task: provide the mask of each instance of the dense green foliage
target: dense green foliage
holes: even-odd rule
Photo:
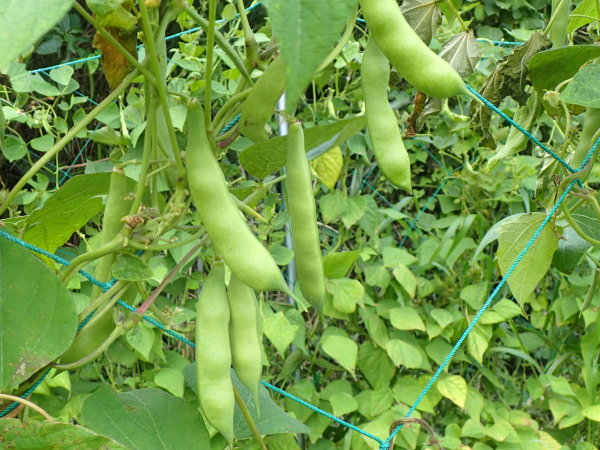
[[[362,79],[361,62],[372,34],[356,0],[268,0],[245,13],[243,0],[182,2],[86,0],[64,15],[65,2],[49,0],[44,37],[22,33],[41,12],[27,1],[0,0],[9,18],[21,10],[20,28],[12,30],[25,50],[0,43],[0,230],[72,263],[68,267],[0,238],[0,393],[21,396],[56,360],[60,364],[28,398],[62,424],[47,422],[33,409],[20,407],[0,421],[0,438],[28,448],[21,437],[34,436],[75,448],[197,448],[223,450],[232,437],[236,448],[294,450],[300,444],[311,450],[376,450],[380,444],[262,386],[255,400],[256,367],[227,379],[229,346],[240,367],[242,354],[257,365],[255,341],[254,304],[247,302],[250,338],[222,326],[228,319],[225,287],[219,278],[219,320],[197,305],[209,273],[234,283],[252,303],[255,298],[242,282],[256,289],[264,380],[384,440],[392,423],[403,418],[563,192],[570,172],[489,108],[463,94],[445,99],[427,97],[402,78],[402,67],[390,66],[388,107],[379,95],[369,123],[368,79]],[[412,415],[429,423],[446,449],[594,450],[600,445],[600,298],[597,288],[600,254],[600,208],[595,196],[600,177],[595,153],[585,171],[585,190],[574,188]],[[461,87],[460,78],[577,170],[597,139],[600,125],[600,45],[600,8],[597,1],[525,2],[404,0],[399,10],[420,39],[447,62],[431,54],[410,68],[410,81],[427,86],[439,71],[426,62],[454,68],[456,79],[439,81]],[[313,206],[304,173],[286,184],[286,171],[305,169],[303,158],[287,159],[287,149],[298,145],[302,126],[314,197],[326,293],[321,314],[322,284],[309,291],[296,284],[291,302],[280,274],[294,278],[289,240],[290,212],[309,243],[315,223],[295,219],[292,203]],[[393,441],[397,448],[422,448],[431,436],[416,423],[405,425]],[[203,347],[196,351],[116,303],[119,299]],[[117,282],[104,293],[77,270]],[[280,113],[297,127],[289,138],[278,133]],[[103,57],[39,72],[34,70],[94,54]],[[322,269],[303,261],[299,269],[308,280]],[[89,325],[75,338],[76,326],[98,307]],[[285,85],[288,100],[282,111],[274,103]],[[380,169],[388,149],[394,175]],[[218,384],[226,393],[202,405]],[[164,37],[198,26],[202,28],[168,40]],[[219,369],[200,377],[215,358]],[[296,257],[315,258],[304,245]],[[216,13],[218,34],[208,31]],[[0,414],[12,401],[1,398]],[[197,313],[207,327],[196,328]],[[387,62],[379,70],[388,79]]]

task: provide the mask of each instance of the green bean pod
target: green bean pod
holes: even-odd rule
[[[571,0],[552,0],[552,24],[550,28],[548,36],[552,42],[552,48],[556,48],[564,46],[565,44],[570,12]]]
[[[466,87],[460,76],[452,66],[433,52],[419,37],[404,18],[401,12],[396,0],[360,0],[362,12],[372,36],[377,42],[383,53],[405,79],[419,91],[431,97],[444,98],[462,94],[472,97],[471,93]]]
[[[115,168],[111,174],[109,191],[104,212],[101,240],[101,246],[108,244],[118,235],[123,226],[122,218],[128,215],[131,205],[131,201],[125,199],[129,195],[126,177],[121,169]],[[98,322],[78,333],[72,345],[61,358],[61,364],[67,364],[78,361],[92,352],[111,334],[115,327],[111,314],[105,314]],[[99,258],[94,275],[96,279],[102,282],[111,281],[112,266],[116,257],[116,252]],[[91,301],[95,300],[102,292],[101,287],[93,286],[91,294]],[[136,292],[134,287],[128,291]]]
[[[368,130],[374,153],[380,169],[384,175],[392,184],[405,190],[410,194],[412,192],[410,162],[408,154],[403,143],[397,120],[389,104],[387,92],[390,73],[390,64],[380,49],[376,41],[371,39],[364,52],[362,61],[361,72]]]
[[[285,74],[285,70],[282,57],[278,57],[269,65],[252,89],[245,102],[242,110],[239,125],[240,133],[247,138],[254,142],[259,142],[267,140],[270,135],[270,130],[267,125],[268,120],[272,117],[278,101],[284,93],[286,81]]]
[[[259,327],[259,315],[258,306],[254,291],[239,280],[236,276],[232,274],[227,291],[230,312],[229,335],[233,367],[239,379],[252,393],[258,412],[259,410],[259,391],[262,372],[262,354],[261,337]]]
[[[572,159],[570,163],[573,168],[578,169],[582,163],[585,157],[592,147],[594,143],[592,140],[597,131],[600,130],[600,108],[596,108],[588,107],[584,117],[584,124],[581,131],[579,141]],[[592,158],[594,159],[598,153],[598,148]]]
[[[588,309],[592,301],[597,289],[599,276],[600,276],[600,269],[596,268],[594,272],[593,279],[585,298],[581,308],[580,317],[583,312]]]
[[[231,444],[234,438],[233,423],[235,399],[230,371],[232,361],[229,337],[229,328],[230,316],[225,281],[225,271],[223,263],[215,263],[212,268],[204,283],[198,302],[196,321],[196,361],[197,387],[200,404],[203,414],[213,427]]]
[[[306,157],[303,132],[301,123],[297,122],[290,125],[288,139],[286,170],[286,178],[288,202],[287,207],[290,215],[296,275],[303,297],[322,314],[326,295],[325,279],[316,214],[315,200],[312,188],[310,169]]]
[[[202,109],[197,101],[193,101],[188,104],[188,136],[186,154],[189,187],[192,198],[204,226],[212,241],[231,270],[243,283],[258,291],[278,290],[290,295],[291,293],[278,266],[269,252],[258,240],[247,225],[229,193],[225,179],[208,141],[204,124],[204,115]]]

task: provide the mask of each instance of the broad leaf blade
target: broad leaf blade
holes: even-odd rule
[[[339,145],[362,129],[366,126],[366,119],[364,116],[337,121],[333,123],[304,130],[305,144],[308,160],[315,159],[332,148]],[[263,178],[284,167],[287,159],[287,136],[282,136],[255,144],[241,152],[239,156],[240,162],[249,173],[258,178]]]
[[[263,2],[268,11],[271,22],[279,43],[285,67],[287,87],[286,96],[286,112],[291,114],[295,111],[297,102],[310,82],[316,69],[331,51],[357,3],[357,0],[267,0]]]
[[[600,56],[600,47],[596,45],[576,45],[547,50],[537,53],[531,60],[529,66],[529,74],[533,85],[540,95],[543,95],[545,90],[554,90],[559,83],[572,77],[578,72],[582,65],[588,61]]]
[[[600,74],[600,65],[593,64],[585,67],[576,74],[574,78],[561,93],[560,98],[565,103],[581,105],[587,107],[600,108],[600,87],[598,81]]]
[[[533,243],[514,270],[508,280],[511,291],[521,306],[534,291],[537,285],[548,270],[551,264],[553,255],[558,247],[558,237],[554,234],[552,224],[547,224]],[[498,233],[499,246],[498,253],[498,260],[503,276],[507,272],[546,217],[544,213],[530,213],[506,222],[499,228]]]
[[[404,17],[411,27],[424,42],[429,45],[433,36],[442,22],[442,15],[438,3],[433,0],[407,0],[402,3],[401,10]]]
[[[117,393],[109,386],[103,386],[87,398],[83,406],[83,413],[87,426],[94,431],[110,437],[133,450],[162,450],[175,448],[183,450],[209,449],[210,437],[199,411],[192,403],[171,395],[159,389],[144,389],[121,393]]]
[[[74,0],[45,0],[43,6],[43,12],[40,8],[40,2],[36,0],[5,0],[0,3],[0,40],[3,44],[0,48],[0,69],[6,68],[10,62],[25,52],[58,23],[72,7]]]
[[[69,292],[58,277],[38,258],[27,249],[0,237],[0,322],[0,392],[9,391],[66,351],[74,340],[77,327],[77,315],[74,303]]]
[[[307,433],[311,431],[308,428],[282,410],[271,398],[268,391],[265,387],[261,386],[259,393],[260,413],[260,419],[257,415],[255,402],[249,390],[241,383],[233,370],[231,372],[233,385],[237,389],[244,401],[261,435],[285,433]],[[236,403],[234,417],[234,428],[236,439],[246,439],[252,437],[252,433],[239,408]],[[190,364],[183,371],[186,381],[196,393],[197,388],[196,377],[196,370],[194,364]]]
[[[0,424],[0,442],[9,443],[9,448],[20,449],[42,449],[59,448],[63,450],[125,450],[128,448],[106,437],[98,435],[83,427],[71,424],[46,422],[39,422],[30,420],[23,423],[17,419],[1,419]]]

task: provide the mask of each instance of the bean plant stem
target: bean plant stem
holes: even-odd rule
[[[233,390],[236,402],[238,405],[255,439],[259,445],[262,450],[267,450],[267,448],[249,411],[247,406],[238,391],[234,386]],[[259,401],[256,398],[255,401]]]
[[[156,126],[156,116],[157,106],[155,101],[151,99],[150,103],[146,129],[145,130],[142,165],[139,177],[136,186],[135,196],[131,204],[130,215],[134,215],[137,214],[141,204],[144,192],[149,167],[149,163],[152,151],[152,138],[155,134],[153,131]],[[179,154],[175,146],[174,148],[173,154]],[[168,115],[165,112],[165,117]]]
[[[342,51],[353,33],[356,19],[358,12],[358,8],[355,8],[352,13],[349,19],[347,24],[346,29],[340,40],[334,49],[317,69],[314,73],[317,73],[325,69]]]
[[[127,61],[143,75],[145,76],[149,83],[156,87],[157,81],[155,77],[144,67],[142,63],[139,63],[135,57],[130,53],[103,27],[94,19],[94,17],[87,12],[84,7],[75,2],[73,6],[89,23],[93,25],[101,36],[109,42],[114,48],[120,52]]]
[[[185,170],[178,149],[177,141],[168,105],[164,80],[158,78],[154,85],[158,92],[163,110],[175,159],[177,167],[178,179],[183,179],[185,176]],[[160,69],[150,22],[145,2],[139,2],[140,13],[142,20],[142,28],[144,32],[147,49],[153,69],[157,77],[160,77]]]
[[[554,11],[555,12],[552,16],[548,24],[542,33],[544,36],[548,34],[557,16],[556,12],[560,10],[563,4],[566,0],[561,0],[557,7]]]
[[[215,30],[217,0],[209,0],[209,23],[207,35],[206,61],[205,70],[205,87],[204,114],[205,124],[209,137],[212,133],[211,112],[211,91],[213,56],[214,52]]]
[[[445,0],[445,1],[449,7],[451,9],[461,25],[463,31],[467,32],[469,28],[468,27],[463,20],[460,15],[458,11],[452,1],[453,0]]]
[[[0,207],[0,217],[7,208],[15,197],[35,174],[45,166],[47,162],[54,158],[80,131],[84,129],[110,104],[114,101],[139,74],[138,70],[134,69],[123,81],[120,85],[89,113],[76,125],[66,133],[64,137],[60,140],[22,176],[6,198],[4,202]]]

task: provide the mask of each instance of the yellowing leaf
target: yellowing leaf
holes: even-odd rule
[[[511,291],[521,306],[534,291],[540,281],[550,267],[553,255],[558,247],[558,238],[554,233],[551,224],[547,224],[533,243],[514,270],[508,280]],[[508,271],[528,242],[545,219],[544,213],[531,213],[516,217],[515,219],[504,222],[498,230],[499,247],[498,252],[498,260],[503,276]]]
[[[334,190],[343,166],[343,156],[339,146],[336,146],[313,161],[313,168],[321,181],[326,186],[332,191]]]
[[[444,396],[461,408],[465,407],[467,396],[467,384],[463,377],[456,375],[450,375],[437,382],[438,391]]]
[[[105,76],[109,84],[112,91],[118,86],[131,70],[131,66],[124,56],[98,33],[96,33],[93,40],[93,46],[102,52],[101,61]],[[122,44],[124,48],[137,58],[137,51],[136,47],[137,39],[135,33],[121,33],[121,29],[109,27],[107,30],[114,38]]]

